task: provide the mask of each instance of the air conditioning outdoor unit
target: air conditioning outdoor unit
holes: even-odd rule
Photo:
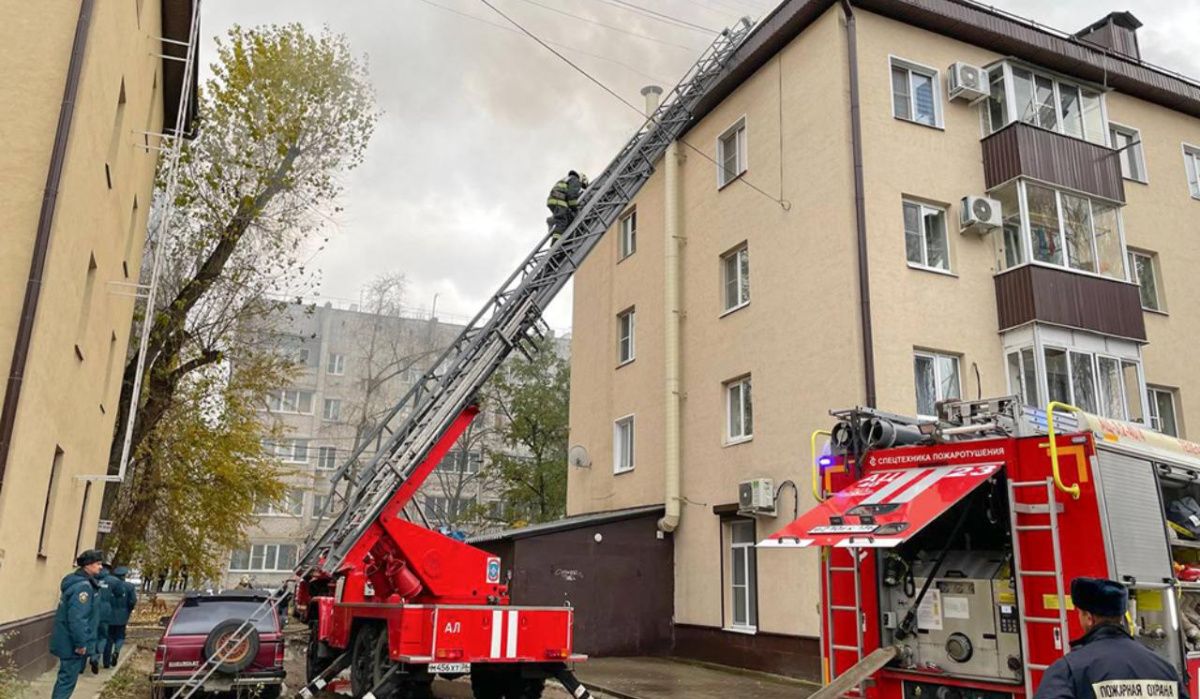
[[[971,230],[982,235],[1002,226],[1002,218],[1001,203],[997,200],[982,196],[967,196],[962,199],[960,210],[960,230],[965,231]]]
[[[746,514],[772,516],[776,515],[775,502],[775,493],[773,480],[769,478],[759,478],[740,482],[738,496],[739,514]]]
[[[963,99],[969,102],[974,102],[987,96],[989,88],[987,71],[981,67],[961,62],[956,62],[949,67],[949,99]]]

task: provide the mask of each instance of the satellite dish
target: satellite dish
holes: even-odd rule
[[[591,466],[591,460],[586,448],[581,445],[573,445],[568,452],[568,461],[570,465],[579,468],[586,468]]]
[[[989,202],[982,198],[974,200],[972,204],[972,212],[977,220],[984,221],[990,221],[992,217],[992,208]]]

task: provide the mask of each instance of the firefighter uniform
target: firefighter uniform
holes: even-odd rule
[[[105,667],[116,666],[125,639],[126,627],[130,616],[137,604],[137,591],[135,586],[125,580],[129,570],[126,566],[118,566],[113,571],[108,580],[112,594],[112,606],[111,617],[108,627],[108,641],[103,654]]]
[[[90,662],[93,672],[97,672],[99,664],[103,657],[111,652],[107,650],[109,630],[109,626],[112,620],[112,612],[113,596],[112,592],[113,584],[119,582],[111,575],[107,565],[95,579],[97,586],[96,600],[98,608],[98,618],[95,647],[92,651]],[[106,662],[105,667],[110,666]]]
[[[566,230],[578,209],[579,198],[585,185],[579,174],[574,171],[570,171],[568,176],[558,181],[553,187],[547,199],[547,205],[551,212],[551,217],[548,222],[555,238],[559,237]]]
[[[61,660],[56,683],[52,693],[52,699],[67,699],[74,691],[79,675],[83,670],[89,655],[96,647],[96,632],[99,621],[99,608],[96,598],[98,587],[95,577],[84,568],[102,560],[99,551],[86,551],[77,560],[80,568],[63,578],[60,585],[61,597],[56,613],[50,645],[50,652]]]
[[[1079,639],[1071,643],[1072,651],[1046,669],[1034,699],[1126,699],[1137,697],[1144,699],[1189,699],[1188,693],[1175,668],[1169,663],[1134,639],[1124,627],[1110,622],[1100,622],[1093,626]],[[1114,619],[1125,617],[1129,595],[1124,586],[1114,581],[1085,578],[1072,580],[1071,593],[1075,608],[1103,618]]]

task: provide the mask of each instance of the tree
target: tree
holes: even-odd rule
[[[487,424],[488,413],[483,412],[472,421],[443,460],[432,473],[422,490],[426,494],[424,512],[431,525],[474,533],[494,515],[481,497],[499,486],[499,470],[494,461],[490,461],[499,440],[495,429]],[[429,507],[435,501],[439,507]]]
[[[342,173],[360,164],[377,116],[364,62],[352,56],[345,38],[327,32],[311,36],[298,24],[250,29],[235,26],[217,45],[217,60],[200,94],[196,136],[182,146],[170,219],[160,221],[157,244],[166,246],[156,306],[142,318],[149,326],[142,391],[132,395],[139,360],[133,350],[124,370],[116,434],[110,454],[109,473],[117,472],[121,460],[125,425],[135,398],[139,406],[131,435],[131,456],[125,483],[105,502],[122,543],[115,556],[140,551],[171,528],[171,512],[154,510],[163,504],[156,490],[172,466],[157,456],[195,413],[204,414],[231,395],[212,373],[234,354],[240,366],[270,367],[265,357],[279,352],[264,332],[246,333],[246,327],[265,328],[288,307],[277,298],[316,286],[305,262],[312,238],[336,211]],[[228,494],[233,505],[249,513],[249,499]],[[259,402],[273,386],[261,380]],[[222,540],[228,532],[209,531],[209,539]],[[164,189],[162,176],[157,191],[161,206]]]
[[[543,341],[531,361],[520,355],[512,355],[485,389],[487,406],[500,415],[500,439],[508,449],[491,451],[490,457],[501,481],[504,493],[505,517],[511,525],[524,521],[543,522],[557,519],[565,514],[567,472],[568,416],[570,374],[569,363],[555,351],[555,340],[548,338]]]

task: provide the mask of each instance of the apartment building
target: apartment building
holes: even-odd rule
[[[292,305],[286,323],[272,330],[274,340],[302,366],[293,384],[269,396],[263,415],[264,425],[283,424],[283,438],[265,443],[288,472],[289,494],[284,502],[260,507],[258,523],[248,534],[247,547],[230,552],[223,584],[231,587],[247,576],[257,585],[269,585],[289,577],[311,531],[330,518],[319,519],[330,496],[330,477],[342,466],[363,435],[367,435],[387,411],[399,402],[464,328],[418,312],[395,308],[390,312],[365,312],[356,305],[327,302],[316,306]],[[478,533],[492,527],[474,515],[488,511],[498,516],[501,508],[499,482],[486,468],[486,454],[500,446],[494,416],[486,412],[479,416],[419,491],[417,499],[431,526]],[[359,462],[369,461],[374,449],[368,447]]]
[[[174,127],[182,95],[195,89],[183,81],[183,62],[160,59],[160,54],[183,56],[184,47],[167,41],[187,42],[192,26],[191,0],[108,2],[83,1],[54,3],[0,2],[5,22],[0,57],[5,73],[0,83],[0,210],[5,211],[5,227],[0,239],[0,363],[8,370],[0,413],[0,585],[7,591],[0,603],[0,637],[22,674],[35,674],[49,666],[48,645],[62,577],[72,570],[77,552],[94,546],[104,482],[93,479],[105,476],[133,310],[160,139],[153,135]]]
[[[589,456],[570,469],[568,513],[574,515],[664,503],[660,526],[674,541],[674,654],[818,678],[817,554],[753,548],[810,506],[809,433],[832,425],[827,410],[864,404],[899,413],[929,415],[939,399],[1017,394],[1033,405],[1059,400],[1182,436],[1193,421],[1200,371],[1189,359],[1200,329],[1191,301],[1200,296],[1195,236],[1200,223],[1200,83],[1140,60],[1136,18],[1125,12],[1109,14],[1076,34],[1062,33],[966,0],[788,0],[761,22],[700,108],[688,130],[575,278],[570,442]],[[775,517],[738,514],[738,483],[762,476],[779,488]]]

